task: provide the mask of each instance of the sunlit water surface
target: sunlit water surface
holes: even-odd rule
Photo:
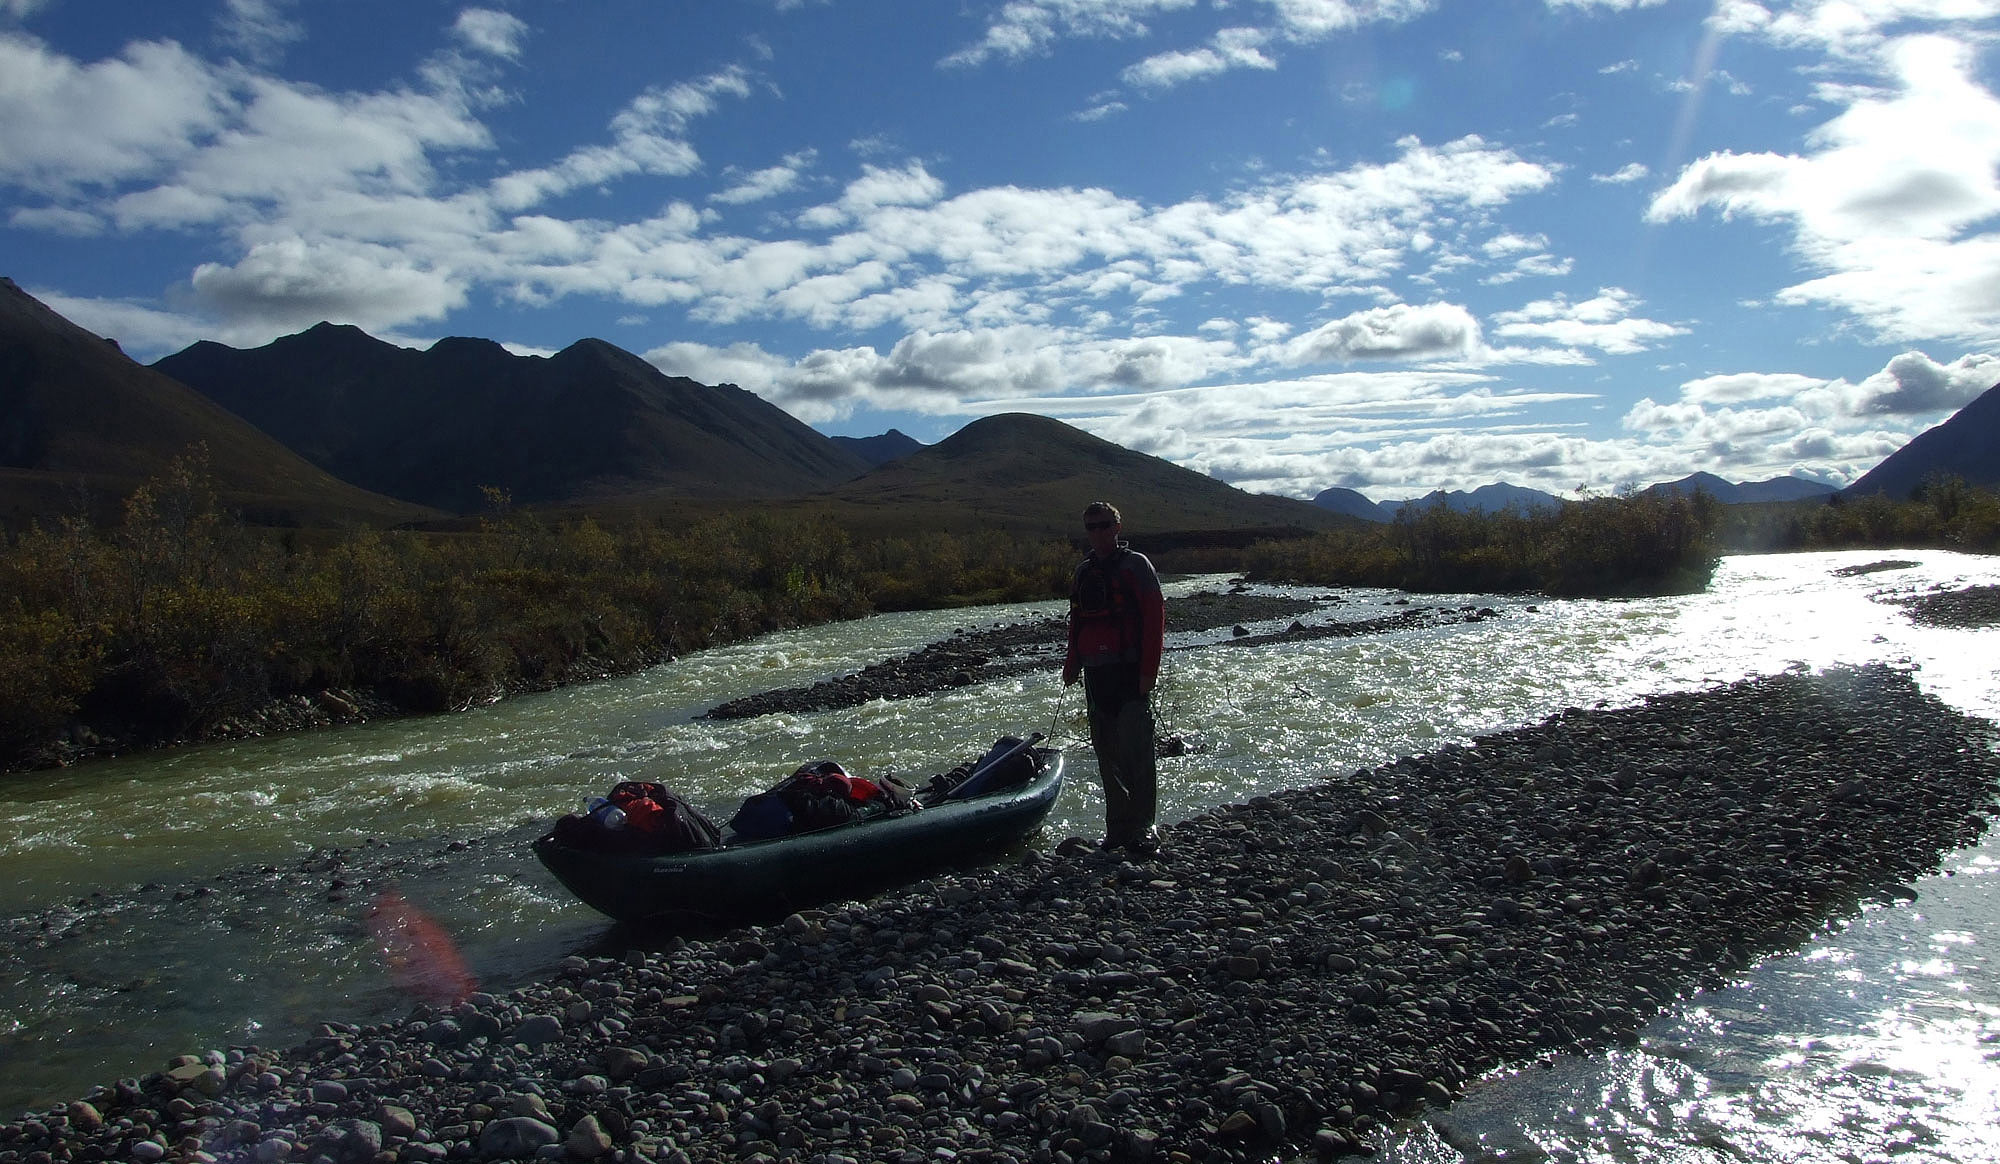
[[[233,1043],[288,1044],[324,1020],[376,1022],[409,1009],[381,966],[364,926],[375,868],[401,872],[397,889],[450,930],[487,989],[520,985],[568,953],[613,948],[626,935],[565,894],[525,848],[536,829],[621,778],[661,779],[719,817],[805,760],[828,755],[863,773],[888,769],[920,777],[968,758],[1000,734],[1042,731],[1074,745],[1084,733],[1078,699],[1049,672],[841,711],[716,723],[694,717],[724,699],[843,674],[952,633],[1056,614],[1048,603],[886,616],[793,632],[690,657],[628,677],[500,703],[466,713],[127,758],[0,782],[0,914],[49,924],[55,940],[0,952],[0,1114],[48,1104],[120,1075],[156,1069],[167,1055]],[[1183,733],[1197,750],[1161,763],[1165,820],[1581,707],[1625,705],[1649,695],[1793,669],[1882,660],[1914,668],[1923,688],[1967,713],[2000,719],[2000,632],[1924,629],[1879,596],[2000,582],[2000,561],[1936,551],[1732,557],[1705,595],[1615,603],[1412,595],[1412,605],[1492,605],[1499,619],[1372,637],[1210,649],[1230,632],[1173,637],[1157,708],[1162,730]],[[1573,1160],[2000,1160],[2000,975],[1987,953],[2000,938],[1999,849],[1991,842],[1954,854],[1913,903],[1874,909],[1801,952],[1775,959],[1659,1018],[1636,1047],[1566,1059],[1491,1081],[1446,1113],[1401,1129],[1381,1159],[1456,1162],[1462,1155]],[[1065,795],[1037,843],[1096,833],[1102,816],[1088,747],[1076,747]],[[347,861],[319,886],[255,893],[258,867],[289,868],[336,847]],[[1395,593],[1349,590],[1336,618],[1389,614]],[[1892,558],[1915,565],[1841,577],[1836,570]],[[1210,579],[1175,583],[1170,592],[1215,587]]]

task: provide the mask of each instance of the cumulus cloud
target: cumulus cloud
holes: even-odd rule
[[[1928,417],[1960,408],[2000,382],[2000,356],[1982,353],[1969,354],[1948,365],[1937,363],[1924,353],[1912,351],[1895,356],[1881,371],[1861,381],[1852,392],[1843,394],[1842,407],[1847,414],[1859,417],[1886,415]]]
[[[387,327],[413,320],[436,319],[465,303],[465,288],[446,274],[419,268],[387,248],[371,253],[288,240],[255,246],[243,260],[229,266],[209,262],[196,267],[190,282],[201,306],[224,319],[249,317],[276,324],[303,327],[322,320],[352,322],[365,327]]]
[[[1471,357],[1480,349],[1480,328],[1470,312],[1460,305],[1437,303],[1422,306],[1396,305],[1357,312],[1304,333],[1285,346],[1290,364],[1361,360],[1430,361]]]
[[[226,77],[173,42],[134,42],[120,56],[85,65],[49,51],[42,43],[20,36],[0,32],[0,112],[0,180],[34,191],[62,195],[78,187],[93,187],[156,176],[221,130],[238,111],[239,103]]]
[[[2000,101],[1975,81],[1970,47],[1940,38],[1920,37],[1899,41],[1886,58],[1898,88],[1891,92],[1849,91],[1849,108],[1810,135],[1807,155],[1718,153],[1692,163],[1649,205],[1648,220],[1665,223],[1711,209],[1784,226],[1791,231],[1793,250],[1822,275],[1784,288],[1777,297],[1784,303],[1826,305],[1850,313],[1885,339],[1902,341],[1947,338],[1989,342],[2000,336],[2000,232],[1992,224],[2000,209]]]
[[[2000,380],[2000,356],[1972,353],[1946,364],[1913,350],[1893,357],[1881,370],[1856,382],[1786,373],[1730,373],[1699,378],[1681,384],[1678,399],[1662,402],[1646,396],[1628,409],[1621,422],[1624,429],[1661,449],[1742,478],[1797,472],[1835,484],[1849,483],[1922,430],[1966,404]]]

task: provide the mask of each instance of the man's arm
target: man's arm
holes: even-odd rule
[[[1143,692],[1150,694],[1156,684],[1164,649],[1165,610],[1163,593],[1156,571],[1142,555],[1133,554],[1137,561],[1133,563],[1136,587],[1140,608],[1140,684]]]

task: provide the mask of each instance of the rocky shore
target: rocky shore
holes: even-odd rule
[[[1451,1099],[1497,1068],[1628,1036],[1667,1004],[1876,901],[1911,897],[1910,882],[1985,829],[2000,776],[1992,725],[1962,717],[1921,693],[1906,673],[1876,667],[1770,677],[1615,710],[1583,711],[1176,823],[1153,859],[1123,860],[1075,839],[1006,867],[944,877],[870,903],[827,908],[709,939],[668,938],[617,958],[570,958],[550,981],[367,1029],[331,1024],[304,1045],[279,1052],[240,1048],[189,1056],[0,1129],[0,1164],[170,1160],[382,1164],[462,1159],[919,1161],[1258,1160],[1356,1152],[1384,1122]]]

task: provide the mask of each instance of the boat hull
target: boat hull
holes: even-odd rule
[[[538,859],[580,900],[612,918],[625,922],[729,921],[779,917],[800,908],[875,891],[924,876],[970,857],[1001,849],[1022,839],[1045,819],[1060,795],[1064,765],[1059,749],[1036,749],[1037,774],[1025,784],[963,801],[952,801],[901,815],[851,822],[830,828],[766,840],[732,843],[718,849],[653,856],[607,853],[569,846],[547,832],[533,844]]]

